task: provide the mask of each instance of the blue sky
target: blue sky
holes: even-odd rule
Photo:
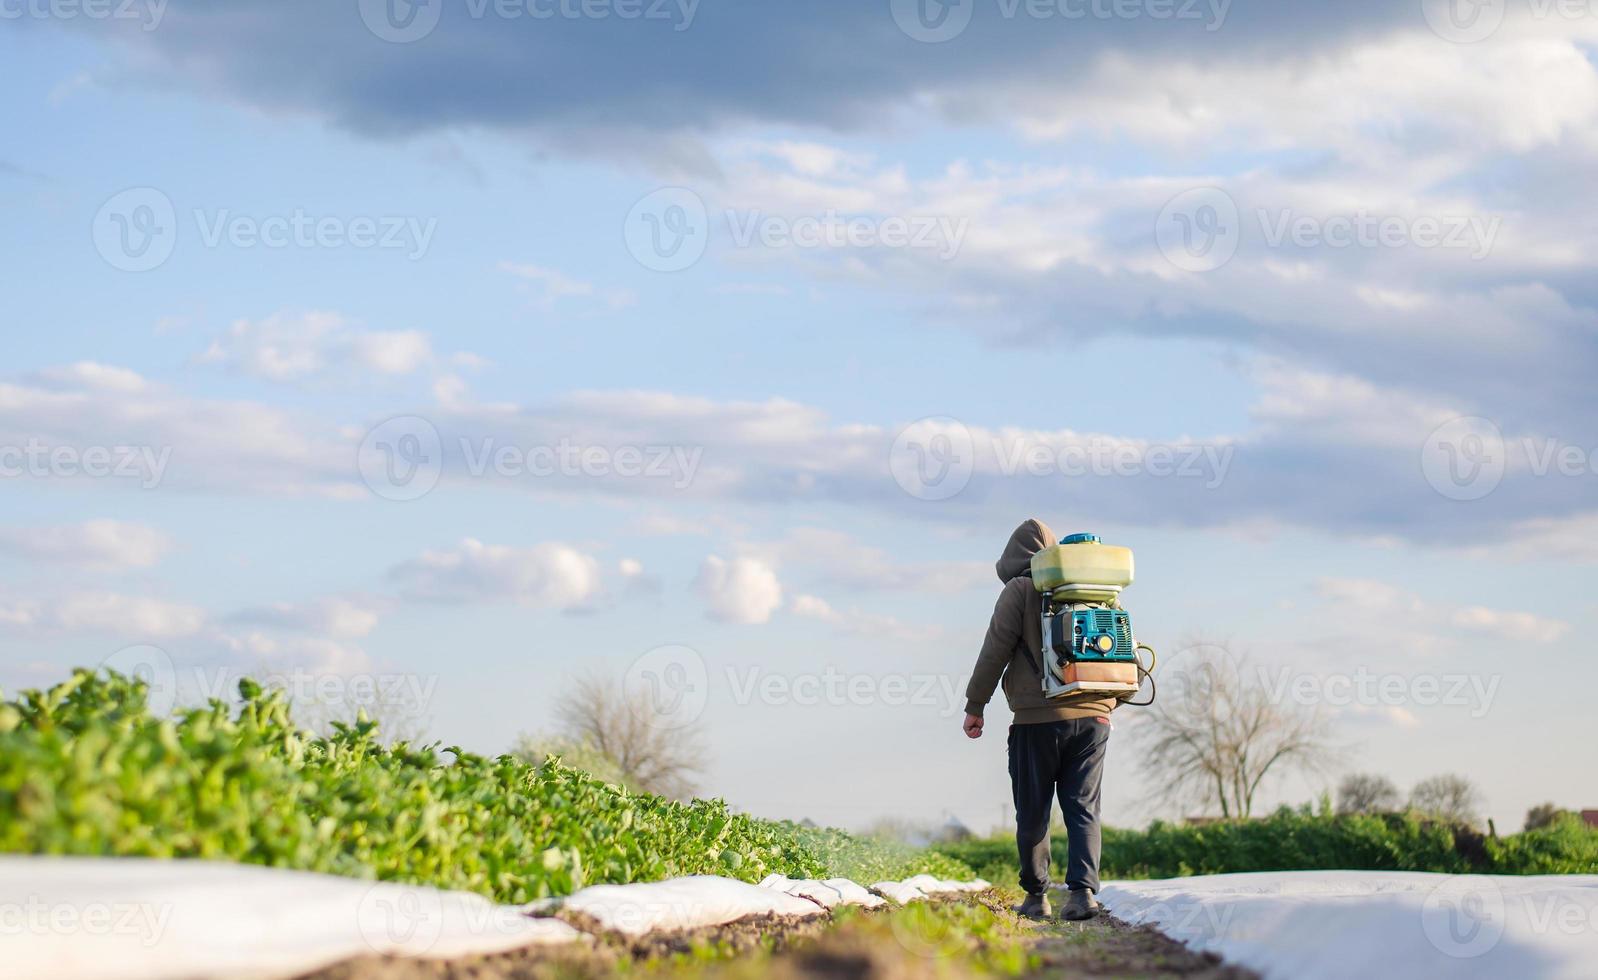
[[[1134,547],[1140,579],[1127,597],[1142,637],[1171,652],[1202,640],[1249,653],[1251,668],[1310,685],[1348,752],[1334,771],[1277,785],[1271,800],[1306,800],[1348,769],[1381,770],[1403,785],[1445,770],[1473,776],[1502,828],[1539,802],[1598,804],[1584,694],[1598,673],[1583,649],[1593,623],[1593,221],[1582,213],[1598,138],[1597,23],[1509,5],[1492,36],[1460,44],[1418,3],[1232,5],[1218,30],[1142,17],[1029,21],[980,4],[968,30],[938,45],[914,41],[886,3],[765,11],[701,4],[690,23],[473,18],[453,6],[427,37],[392,45],[362,26],[371,4],[169,3],[154,27],[41,14],[0,22],[0,50],[14,82],[0,109],[6,322],[0,344],[0,447],[142,447],[170,453],[157,481],[28,471],[0,477],[0,687],[37,686],[135,645],[155,645],[180,674],[281,670],[312,678],[404,677],[425,684],[427,734],[489,753],[542,726],[565,683],[590,669],[636,684],[657,647],[686,648],[705,681],[694,708],[714,744],[703,787],[757,813],[858,825],[886,815],[996,823],[1006,796],[1002,740],[960,738],[957,695],[895,703],[886,683],[961,691],[997,590],[990,565],[1011,528],[1028,515]],[[461,445],[589,449],[608,463],[662,447],[695,462],[665,479],[610,473],[472,475]],[[423,418],[444,445],[437,488],[404,502],[362,477],[362,441],[397,416]],[[704,256],[675,272],[638,245],[682,201],[703,206]],[[152,199],[171,205],[170,257],[134,272],[113,233]],[[961,445],[958,493],[903,485],[906,448],[938,431]],[[1114,823],[1147,820],[1129,708],[1105,805]],[[834,704],[738,693],[764,676],[782,687],[838,676],[867,693]],[[248,230],[298,214],[336,236],[265,247]],[[1070,475],[1055,463],[1073,452],[1122,452],[1130,470]],[[864,240],[809,247],[783,237],[853,221]],[[1386,678],[1393,693],[1352,701],[1325,694],[1356,675]],[[399,248],[339,245],[362,221],[398,229]],[[1478,481],[1446,482],[1448,460],[1491,461]],[[1160,454],[1201,460],[1196,475],[1160,475]],[[1430,683],[1489,693],[1429,703]],[[924,244],[894,244],[894,222],[928,232]],[[777,238],[740,243],[738,229],[763,224]],[[1037,473],[1005,463],[1038,451]]]

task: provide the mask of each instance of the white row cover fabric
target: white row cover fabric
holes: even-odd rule
[[[903,905],[911,902],[926,900],[929,896],[917,887],[904,882],[890,881],[876,882],[870,886],[870,890],[883,897],[897,904]]]
[[[861,906],[867,908],[877,908],[887,904],[885,900],[849,879],[833,878],[823,880],[811,879],[791,879],[779,874],[772,874],[760,882],[760,887],[772,889],[793,896],[808,899],[828,909],[841,905]]]
[[[477,895],[223,862],[181,860],[0,857],[0,974],[9,980],[193,980],[222,977],[261,980],[296,977],[363,954],[446,959],[587,939],[563,922],[530,918],[519,908],[499,906]]]
[[[501,906],[473,894],[222,862],[183,860],[0,857],[0,976],[8,980],[287,980],[360,956],[379,955],[445,960],[590,939],[560,919],[532,917],[531,909]],[[714,926],[761,914],[806,918],[843,904],[879,907],[885,901],[848,879],[795,880],[773,875],[757,886],[721,877],[697,876],[652,883],[594,886],[535,908],[543,914],[558,906],[588,916],[603,928],[631,935]],[[928,894],[910,883],[884,882],[872,887],[903,903]],[[987,883],[958,884],[923,876],[921,884],[936,891],[975,891]]]
[[[1173,938],[1274,978],[1315,978],[1361,980],[1382,977],[1515,978],[1591,978],[1598,967],[1598,875],[1484,876],[1399,872],[1324,871],[1255,873],[1105,883],[1098,897],[1117,917],[1134,924],[1151,923]]]
[[[878,882],[870,886],[870,890],[898,904],[906,904],[940,894],[980,892],[992,887],[990,883],[982,879],[976,879],[971,882],[958,882],[940,879],[923,873],[900,882],[890,881]]]
[[[990,883],[982,879],[976,879],[970,882],[959,882],[948,880],[941,880],[926,873],[906,879],[904,883],[920,890],[927,895],[950,893],[971,893],[983,891],[992,887]]]
[[[590,886],[559,902],[557,907],[589,916],[605,929],[635,936],[658,931],[674,931],[720,925],[754,915],[767,914],[801,918],[824,914],[825,909],[814,901],[727,878],[711,876],[689,876],[660,882]]]

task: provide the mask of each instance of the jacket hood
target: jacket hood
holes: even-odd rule
[[[1030,559],[1040,550],[1054,543],[1054,535],[1047,525],[1036,519],[1029,519],[1017,527],[1010,537],[996,565],[996,571],[1001,582],[1006,583],[1015,578],[1030,573]]]

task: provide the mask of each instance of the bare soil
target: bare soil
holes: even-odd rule
[[[968,967],[948,958],[928,958],[874,930],[831,928],[826,917],[797,921],[758,917],[718,927],[635,939],[609,934],[589,944],[528,949],[500,955],[441,962],[372,957],[346,962],[304,980],[587,980],[624,973],[647,973],[669,978],[701,977],[714,980],[829,978],[848,980],[948,980],[979,976]],[[1106,913],[1085,923],[1020,923],[1037,964],[1025,977],[1174,978],[1185,980],[1259,980],[1255,973],[1226,963],[1214,955],[1195,952],[1151,928],[1132,926]],[[1002,895],[987,893],[975,899],[1001,916],[1012,916]],[[701,959],[706,944],[717,947],[719,956]]]
[[[1106,913],[1081,923],[1054,922],[1040,928],[1040,939],[1035,949],[1044,962],[1034,977],[1072,977],[1183,978],[1187,980],[1259,980],[1254,972],[1226,963],[1214,954],[1196,952],[1147,926],[1133,926]]]

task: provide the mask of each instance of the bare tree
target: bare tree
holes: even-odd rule
[[[1366,773],[1353,773],[1345,777],[1338,785],[1336,812],[1340,814],[1364,814],[1398,811],[1401,807],[1402,798],[1398,788],[1391,780],[1384,776]]]
[[[1528,811],[1524,823],[1524,830],[1531,831],[1547,828],[1557,822],[1562,815],[1567,812],[1552,802],[1548,802],[1531,807]]]
[[[1414,786],[1410,795],[1410,807],[1418,812],[1442,821],[1474,827],[1478,825],[1480,818],[1481,795],[1475,786],[1466,777],[1456,774],[1443,774],[1423,780]]]
[[[703,729],[698,723],[668,725],[646,692],[628,692],[621,681],[592,674],[579,679],[556,703],[555,712],[559,739],[579,753],[592,753],[611,763],[623,783],[632,789],[684,800],[696,793],[695,775],[702,773],[708,750]],[[524,738],[524,743],[536,748],[540,740]],[[592,758],[586,768],[600,768]]]
[[[1192,645],[1181,653],[1184,659],[1162,674],[1160,694],[1150,712],[1142,718],[1143,763],[1149,775],[1155,800],[1177,805],[1192,804],[1218,808],[1223,818],[1250,817],[1259,789],[1267,780],[1295,769],[1320,768],[1336,756],[1324,719],[1315,711],[1276,698],[1258,674],[1246,672],[1247,659],[1213,645]]]

